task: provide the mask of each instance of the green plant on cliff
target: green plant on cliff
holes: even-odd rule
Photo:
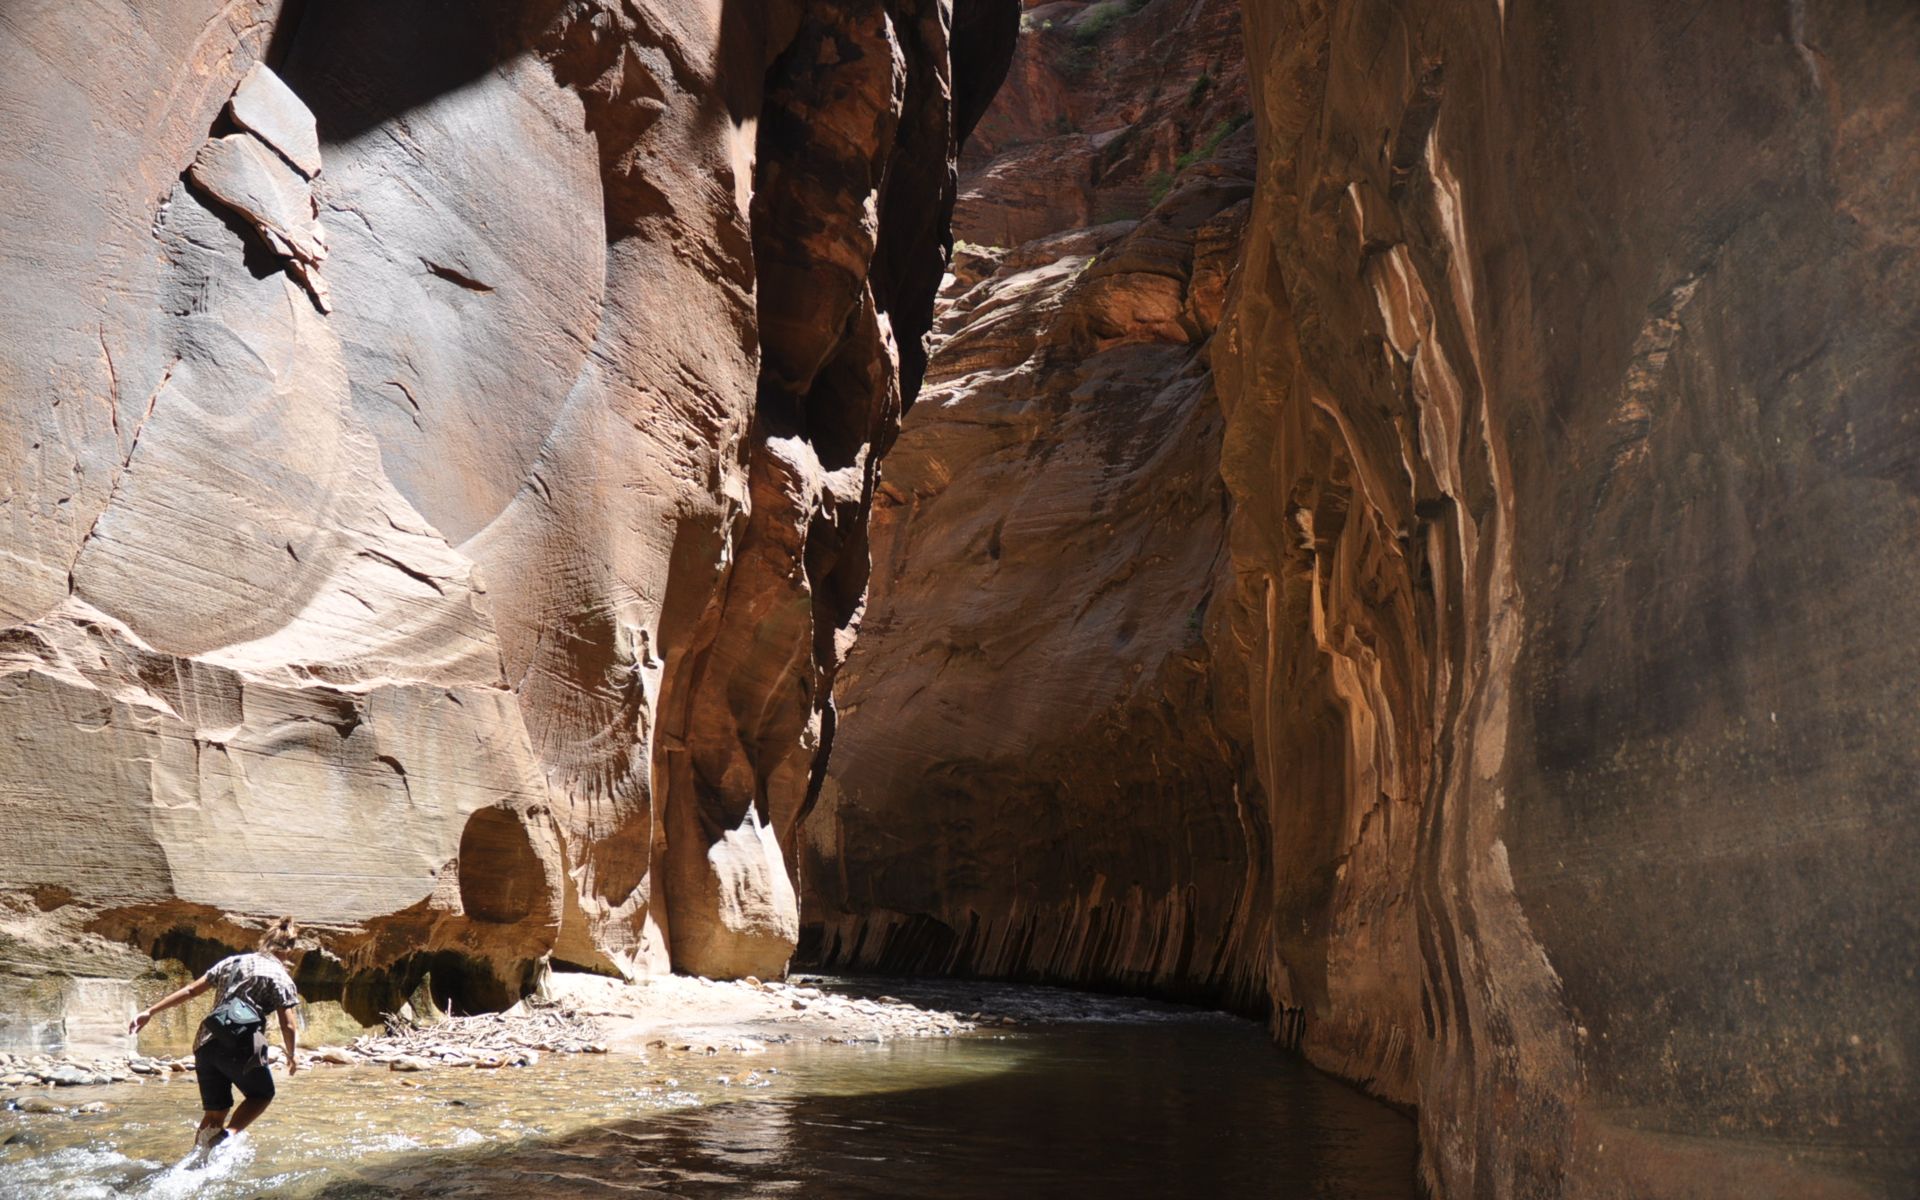
[[[1082,44],[1090,44],[1100,39],[1123,17],[1138,9],[1131,4],[1131,0],[1104,0],[1085,11],[1073,29],[1073,37]]]
[[[1176,171],[1183,171],[1188,167],[1213,155],[1226,138],[1250,119],[1251,114],[1243,114],[1220,121],[1204,142],[1189,149],[1176,160]]]

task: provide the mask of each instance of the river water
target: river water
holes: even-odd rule
[[[280,1097],[254,1129],[195,1167],[181,1160],[198,1113],[191,1080],[62,1091],[60,1102],[108,1101],[113,1111],[93,1117],[0,1113],[0,1198],[328,1197],[334,1200],[411,1197],[924,1197],[936,1200],[1012,1197],[1272,1197],[1281,1200],[1407,1200],[1416,1195],[1414,1129],[1406,1118],[1276,1051],[1259,1026],[1222,1015],[1045,989],[842,981],[838,989],[1016,1015],[1019,1024],[954,1037],[845,1045],[760,1030],[765,1052],[548,1057],[533,1067],[491,1072],[450,1070],[407,1076],[369,1067],[321,1067],[280,1082]]]

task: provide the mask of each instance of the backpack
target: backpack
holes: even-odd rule
[[[256,1008],[237,995],[216,1007],[207,1019],[208,1025],[216,1040],[228,1046],[237,1048],[249,1042],[253,1034],[264,1031],[265,1018]]]

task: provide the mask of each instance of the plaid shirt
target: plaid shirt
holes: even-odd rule
[[[264,1016],[298,1004],[297,988],[286,970],[276,959],[260,953],[245,953],[222,960],[209,970],[206,976],[215,994],[215,1009],[237,995]],[[196,1051],[212,1038],[212,1032],[203,1021],[195,1040]]]

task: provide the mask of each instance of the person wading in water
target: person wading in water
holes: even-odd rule
[[[256,952],[232,956],[220,961],[199,979],[169,995],[133,1018],[128,1031],[136,1034],[156,1014],[213,989],[216,993],[214,1008],[200,1026],[194,1044],[195,1066],[204,1111],[195,1145],[204,1151],[246,1128],[266,1110],[276,1092],[268,1064],[267,1017],[277,1015],[290,1076],[299,1072],[294,1010],[299,998],[288,969],[297,963],[299,930],[291,918],[282,918],[262,935]],[[232,1107],[232,1090],[236,1085],[244,1099],[236,1111]]]

